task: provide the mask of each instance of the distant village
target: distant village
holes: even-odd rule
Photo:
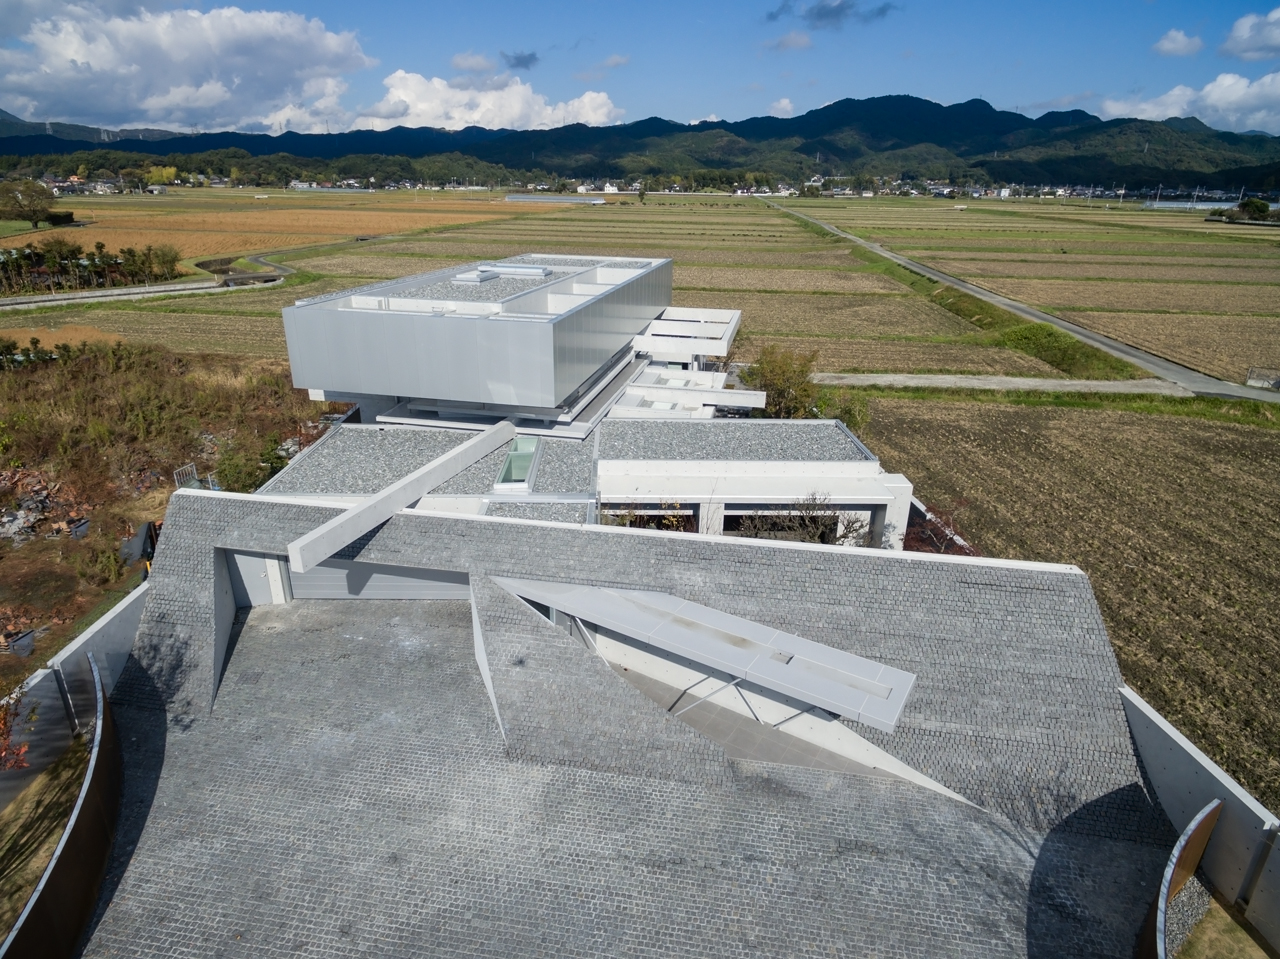
[[[876,198],[894,196],[984,200],[1052,199],[1181,206],[1198,209],[1238,203],[1248,196],[1273,197],[1280,193],[1230,192],[1183,186],[1129,189],[1123,184],[1009,184],[985,185],[909,177],[872,177],[864,174],[847,176],[815,175],[807,180],[766,182],[764,175],[752,175],[748,184],[734,184],[731,190],[716,189],[677,177],[657,177],[626,182],[622,179],[560,180],[504,183],[487,180],[456,178],[441,183],[407,179],[379,181],[376,177],[329,180],[290,180],[284,189],[295,191],[363,192],[402,190],[602,195],[628,195],[698,193],[745,196]],[[49,173],[39,179],[56,195],[163,194],[171,187],[229,189],[263,189],[261,184],[241,182],[237,176],[180,172],[174,167],[153,167],[148,171],[81,172],[61,178]]]

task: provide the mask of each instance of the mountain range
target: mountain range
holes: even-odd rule
[[[964,179],[971,176],[1012,183],[1125,184],[1131,189],[1149,186],[1274,190],[1280,183],[1280,138],[1254,131],[1240,134],[1216,130],[1193,118],[1103,120],[1082,110],[1047,113],[1034,119],[976,99],[948,106],[906,95],[841,100],[793,118],[762,117],[683,124],[655,117],[610,127],[571,125],[549,130],[516,130],[408,128],[324,134],[179,133],[146,129],[111,131],[69,124],[29,122],[0,110],[0,156],[29,157],[106,149],[169,157],[235,148],[257,157],[281,154],[320,162],[356,155],[419,156],[459,154],[515,170],[541,170],[572,177],[628,177],[644,175],[684,175],[703,170],[760,171],[791,179],[815,173]]]

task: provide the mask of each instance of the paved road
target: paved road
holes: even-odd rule
[[[1214,378],[1089,330],[1050,314],[945,273],[893,252],[877,244],[841,230],[818,219],[785,207],[770,200],[765,200],[770,206],[819,226],[833,234],[849,240],[903,267],[941,283],[955,287],[1031,321],[1049,323],[1096,347],[1176,384],[1195,394],[1237,399],[1249,399],[1280,404],[1280,393],[1240,385]]]
[[[988,390],[1126,394],[1188,397],[1196,395],[1179,384],[1159,378],[1115,381],[1081,380],[979,375],[939,375],[882,373],[864,374],[844,374],[818,373],[810,377],[814,382],[825,385],[948,388]]]

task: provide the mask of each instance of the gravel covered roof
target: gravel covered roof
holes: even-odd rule
[[[281,495],[301,493],[320,494],[371,494],[376,493],[462,443],[473,434],[455,430],[410,427],[405,428],[336,425],[316,444],[307,450],[258,492]]]
[[[593,442],[589,439],[582,441],[544,438],[537,470],[533,478],[532,491],[539,493],[589,492],[591,488],[591,480],[593,456]]]
[[[480,283],[462,283],[451,280],[394,291],[389,294],[392,298],[479,302],[498,302],[554,282],[557,278],[553,275],[544,277],[524,277],[502,276]]]
[[[606,420],[600,425],[600,459],[667,460],[716,460],[845,461],[874,459],[838,424],[826,421],[748,419],[744,420]]]

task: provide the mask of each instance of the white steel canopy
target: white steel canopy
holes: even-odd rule
[[[915,679],[914,674],[661,592],[626,590],[494,577],[494,581],[513,595],[704,665],[725,674],[887,732],[893,732]]]

